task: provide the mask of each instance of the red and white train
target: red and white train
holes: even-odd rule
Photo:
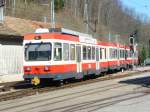
[[[98,74],[112,70],[121,70],[126,69],[132,65],[137,63],[137,51],[135,51],[134,56],[133,56],[129,46],[128,46],[117,44],[106,42],[99,42],[90,35],[62,28],[58,29],[52,29],[54,30],[50,31],[47,29],[39,29],[33,34],[28,34],[24,36],[24,43],[23,41],[24,49],[24,78],[25,80],[29,80],[35,85],[39,84],[41,79],[63,80],[71,78],[80,79],[87,75],[94,74],[98,75]]]

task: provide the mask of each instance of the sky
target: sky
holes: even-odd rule
[[[149,20],[150,18],[150,0],[121,0],[123,4],[124,5],[135,10],[137,13],[146,15],[148,18]]]

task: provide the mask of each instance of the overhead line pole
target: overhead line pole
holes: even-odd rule
[[[55,11],[54,0],[51,0],[51,24],[52,28],[55,28]]]
[[[13,0],[12,7],[13,5],[13,9],[12,12],[13,16],[15,16],[15,12],[16,4],[16,0]]]
[[[85,2],[84,11],[84,15],[86,23],[86,32],[89,33],[89,23],[88,10],[88,0],[83,1]]]

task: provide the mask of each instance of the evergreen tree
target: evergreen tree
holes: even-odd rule
[[[147,57],[147,53],[145,48],[144,45],[141,51],[141,62],[144,63],[144,61]]]
[[[54,0],[55,7],[55,11],[58,11],[64,7],[64,0]]]

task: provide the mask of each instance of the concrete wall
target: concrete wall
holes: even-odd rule
[[[23,72],[23,46],[15,45],[0,45],[0,82],[8,82],[13,81],[22,80]]]

